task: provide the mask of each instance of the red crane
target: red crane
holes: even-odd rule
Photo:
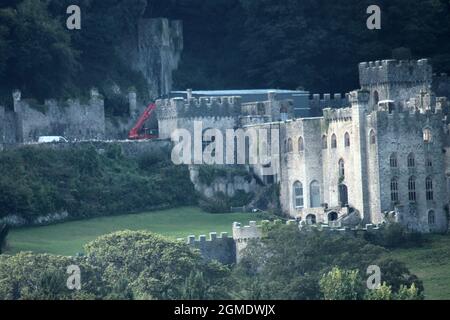
[[[136,140],[153,139],[158,138],[158,135],[157,130],[145,128],[144,127],[145,122],[149,119],[155,110],[156,108],[156,104],[152,103],[153,104],[150,104],[139,118],[136,124],[130,131],[128,137],[131,140]]]

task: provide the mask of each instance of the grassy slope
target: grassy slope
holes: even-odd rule
[[[434,235],[429,237],[430,241],[421,248],[403,249],[394,250],[390,253],[391,257],[404,262],[410,270],[420,278],[424,283],[426,299],[450,299],[450,235]]]
[[[48,226],[12,230],[8,237],[8,253],[15,253],[22,251],[42,252],[65,255],[73,255],[82,251],[83,245],[101,235],[120,230],[148,230],[174,238],[185,237],[191,234],[197,235],[206,234],[213,231],[218,232],[231,232],[232,222],[237,221],[247,224],[249,220],[258,220],[255,214],[238,213],[234,214],[207,214],[196,208],[190,207],[128,215],[110,216],[70,222]]]

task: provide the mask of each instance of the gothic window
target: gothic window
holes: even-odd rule
[[[423,130],[423,137],[424,143],[431,143],[432,141],[432,133],[430,129],[428,128],[427,128]]]
[[[375,145],[376,143],[376,135],[373,129],[372,131],[371,129],[370,134],[370,143],[371,145]]]
[[[435,225],[435,214],[433,210],[430,210],[428,214],[428,224],[431,226]]]
[[[326,149],[328,148],[327,143],[327,137],[328,136],[324,135],[322,137],[322,149]]]
[[[304,150],[304,142],[302,137],[299,137],[298,142],[298,150],[299,152],[303,152]]]
[[[408,181],[408,197],[410,202],[415,202],[416,200],[416,182],[414,177],[410,177]]]
[[[345,163],[343,159],[340,159],[339,162],[339,176],[340,178],[344,178],[345,176]]]
[[[297,181],[298,182],[295,182],[293,187],[294,193],[294,200],[295,208],[303,208],[304,204],[303,191],[303,186],[301,182]]]
[[[336,136],[334,133],[331,138],[331,148],[335,149],[336,147],[337,149],[337,141]]]
[[[320,187],[320,185],[318,181],[312,181],[310,185],[310,200],[311,208],[317,208],[321,206]]]
[[[396,203],[399,201],[398,188],[398,182],[397,178],[393,178],[391,181],[390,185],[391,197],[391,201],[395,203]]]
[[[292,153],[293,151],[293,143],[291,138],[289,138],[287,142],[287,152]]]
[[[345,135],[344,139],[345,141],[345,147],[350,147],[350,136],[348,132],[346,132]]]
[[[427,177],[426,180],[426,199],[430,201],[431,199],[432,201],[434,197],[433,188],[433,181],[431,177]]]
[[[393,168],[397,168],[398,166],[397,155],[398,154],[394,153],[392,155],[391,153],[390,160],[390,167]]]
[[[432,157],[427,157],[426,162],[426,166],[430,168],[433,167],[433,162],[431,158]]]
[[[408,155],[407,162],[408,168],[414,168],[415,166],[415,157],[413,153],[411,153]]]

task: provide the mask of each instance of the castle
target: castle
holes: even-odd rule
[[[269,92],[266,101],[242,103],[239,97],[202,97],[197,99],[188,94],[187,99],[177,98],[157,101],[160,137],[169,139],[174,129],[183,128],[193,132],[194,121],[201,121],[204,128],[225,129],[275,128],[279,131],[280,146],[268,146],[278,149],[275,169],[270,176],[264,175],[264,165],[247,165],[248,169],[267,184],[276,183],[280,185],[280,201],[283,212],[294,219],[311,225],[324,223],[333,226],[355,226],[361,224],[379,224],[389,218],[401,223],[411,230],[422,232],[445,232],[448,228],[448,211],[450,184],[450,152],[447,98],[436,97],[432,89],[433,81],[432,67],[427,59],[415,61],[385,60],[359,64],[360,89],[343,95],[324,95],[323,100],[315,94],[309,102],[311,111],[318,107],[322,110],[322,117],[295,117],[293,100],[277,99],[276,92]]]

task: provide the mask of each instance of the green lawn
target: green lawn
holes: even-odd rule
[[[195,207],[183,207],[175,209],[142,213],[95,218],[84,220],[67,222],[48,226],[26,228],[11,230],[7,240],[9,245],[6,253],[12,254],[22,251],[31,251],[39,253],[47,253],[65,255],[74,255],[78,252],[82,252],[83,245],[101,235],[121,230],[147,230],[174,238],[183,238],[192,234],[197,236],[203,234],[207,235],[211,232],[229,232],[231,236],[232,222],[237,221],[247,225],[249,220],[258,220],[255,214],[242,213],[222,214],[208,214]]]
[[[450,235],[433,235],[429,237],[430,241],[421,248],[403,249],[394,250],[390,253],[391,257],[404,262],[412,272],[418,276],[424,283],[426,299],[450,299]]]

